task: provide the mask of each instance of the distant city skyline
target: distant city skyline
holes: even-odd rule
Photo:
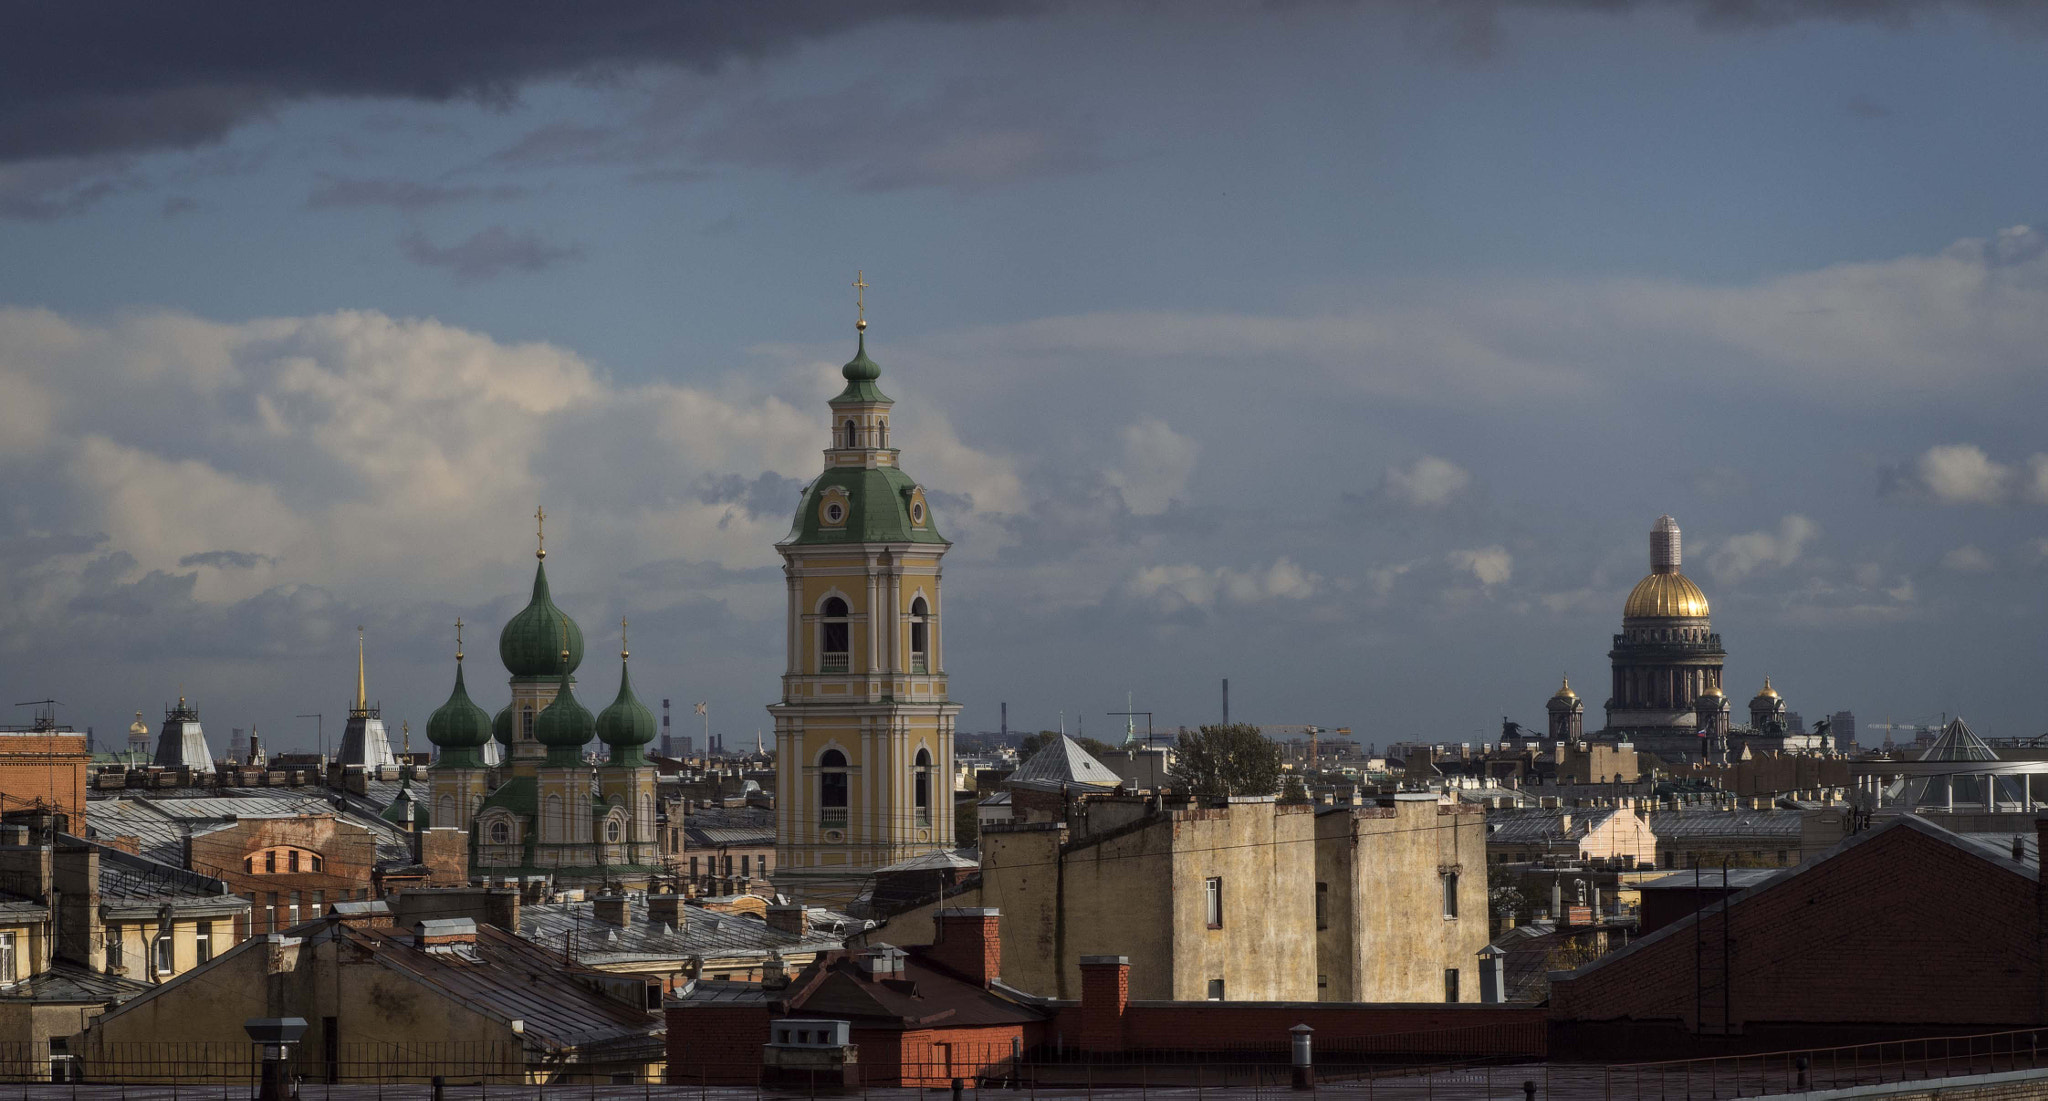
[[[1103,723],[1131,697],[1163,729],[1217,720],[1224,676],[1238,721],[1351,727],[1360,742],[1492,740],[1503,715],[1539,730],[1560,675],[1571,674],[1597,727],[1611,641],[1659,513],[1685,525],[1687,570],[1711,600],[1736,709],[1769,677],[1803,716],[1856,712],[1860,739],[1960,712],[1987,739],[2048,729],[2031,691],[2048,644],[2048,247],[2033,106],[2048,83],[2048,19],[2032,6],[1968,3],[1735,5],[1216,3],[999,4],[935,17],[922,4],[760,5],[721,20],[694,6],[628,3],[490,28],[369,3],[342,26],[309,9],[242,26],[140,4],[104,22],[59,5],[0,15],[0,381],[0,687],[118,748],[137,709],[154,731],[182,690],[220,754],[237,726],[276,750],[313,749],[316,711],[332,745],[354,689],[354,628],[365,626],[369,690],[396,741],[446,699],[461,616],[471,694],[493,713],[507,700],[496,632],[528,599],[535,506],[544,505],[554,598],[589,632],[583,682],[603,693],[622,615],[632,619],[634,682],[647,700],[708,701],[713,733],[745,746],[780,690],[784,585],[775,551],[825,443],[823,406],[852,350],[857,270],[901,454],[947,538],[947,665],[963,731]]]

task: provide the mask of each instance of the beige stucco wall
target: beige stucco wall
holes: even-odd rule
[[[1328,887],[1325,928],[1316,934],[1320,970],[1325,977],[1323,1001],[1443,1001],[1446,993],[1445,970],[1459,970],[1459,1001],[1478,1001],[1477,953],[1488,943],[1485,825],[1482,808],[1466,805],[1446,806],[1431,800],[1399,800],[1390,808],[1365,808],[1319,815],[1316,878]],[[1446,916],[1444,875],[1456,872],[1457,917]]]

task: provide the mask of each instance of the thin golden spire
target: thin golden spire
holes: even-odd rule
[[[409,757],[410,754],[409,727],[409,720],[402,723],[402,752]]]
[[[857,320],[856,327],[857,331],[864,331],[866,324],[864,317],[864,291],[869,285],[864,282],[864,272],[857,268],[857,277],[852,286],[857,290]]]
[[[537,545],[536,558],[544,560],[546,553],[544,545],[544,524],[545,516],[544,507],[536,507],[536,527]]]
[[[358,630],[358,671],[355,709],[360,711],[367,710],[366,683],[364,659],[363,634],[364,629],[360,624]]]

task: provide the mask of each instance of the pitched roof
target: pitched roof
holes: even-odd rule
[[[1959,715],[1949,722],[1935,742],[1920,756],[1921,761],[1994,761],[1999,759],[1994,751],[1968,727]]]
[[[520,908],[519,936],[558,955],[567,943],[575,959],[586,964],[608,966],[633,962],[675,960],[694,955],[702,957],[765,956],[772,951],[804,953],[842,948],[844,938],[814,931],[801,937],[772,927],[754,916],[734,913],[716,914],[694,906],[682,907],[680,926],[648,919],[643,909],[634,913],[632,924],[621,927],[595,919],[593,902],[529,904]]]
[[[1122,786],[1122,778],[1093,757],[1073,739],[1063,734],[1035,753],[1003,781],[1004,787],[1051,791],[1060,791],[1070,787],[1106,789]]]
[[[1492,811],[1487,816],[1487,824],[1490,830],[1489,841],[1530,844],[1582,839],[1618,812],[1614,808],[1523,809],[1518,808]],[[1569,816],[1569,828],[1564,822]]]
[[[855,956],[838,955],[807,968],[792,984],[792,1014],[853,1018],[867,1027],[917,1028],[935,1025],[951,1028],[1043,1021],[1044,1013],[957,978],[914,957],[903,959],[902,970],[889,977],[867,975]]]

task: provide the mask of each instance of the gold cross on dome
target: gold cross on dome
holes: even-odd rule
[[[629,657],[629,652],[627,636],[628,619],[622,615],[621,622],[621,654],[622,660]]]
[[[544,538],[544,525],[545,513],[543,507],[536,507],[536,524],[537,547],[536,558],[545,559]]]
[[[864,313],[864,291],[869,285],[864,282],[864,271],[857,269],[857,277],[852,286],[857,290],[857,329],[864,330],[865,326]]]
[[[463,656],[463,646],[462,631],[464,624],[460,617],[457,617],[455,621],[456,638],[457,644],[456,657],[458,661],[461,661]]]

